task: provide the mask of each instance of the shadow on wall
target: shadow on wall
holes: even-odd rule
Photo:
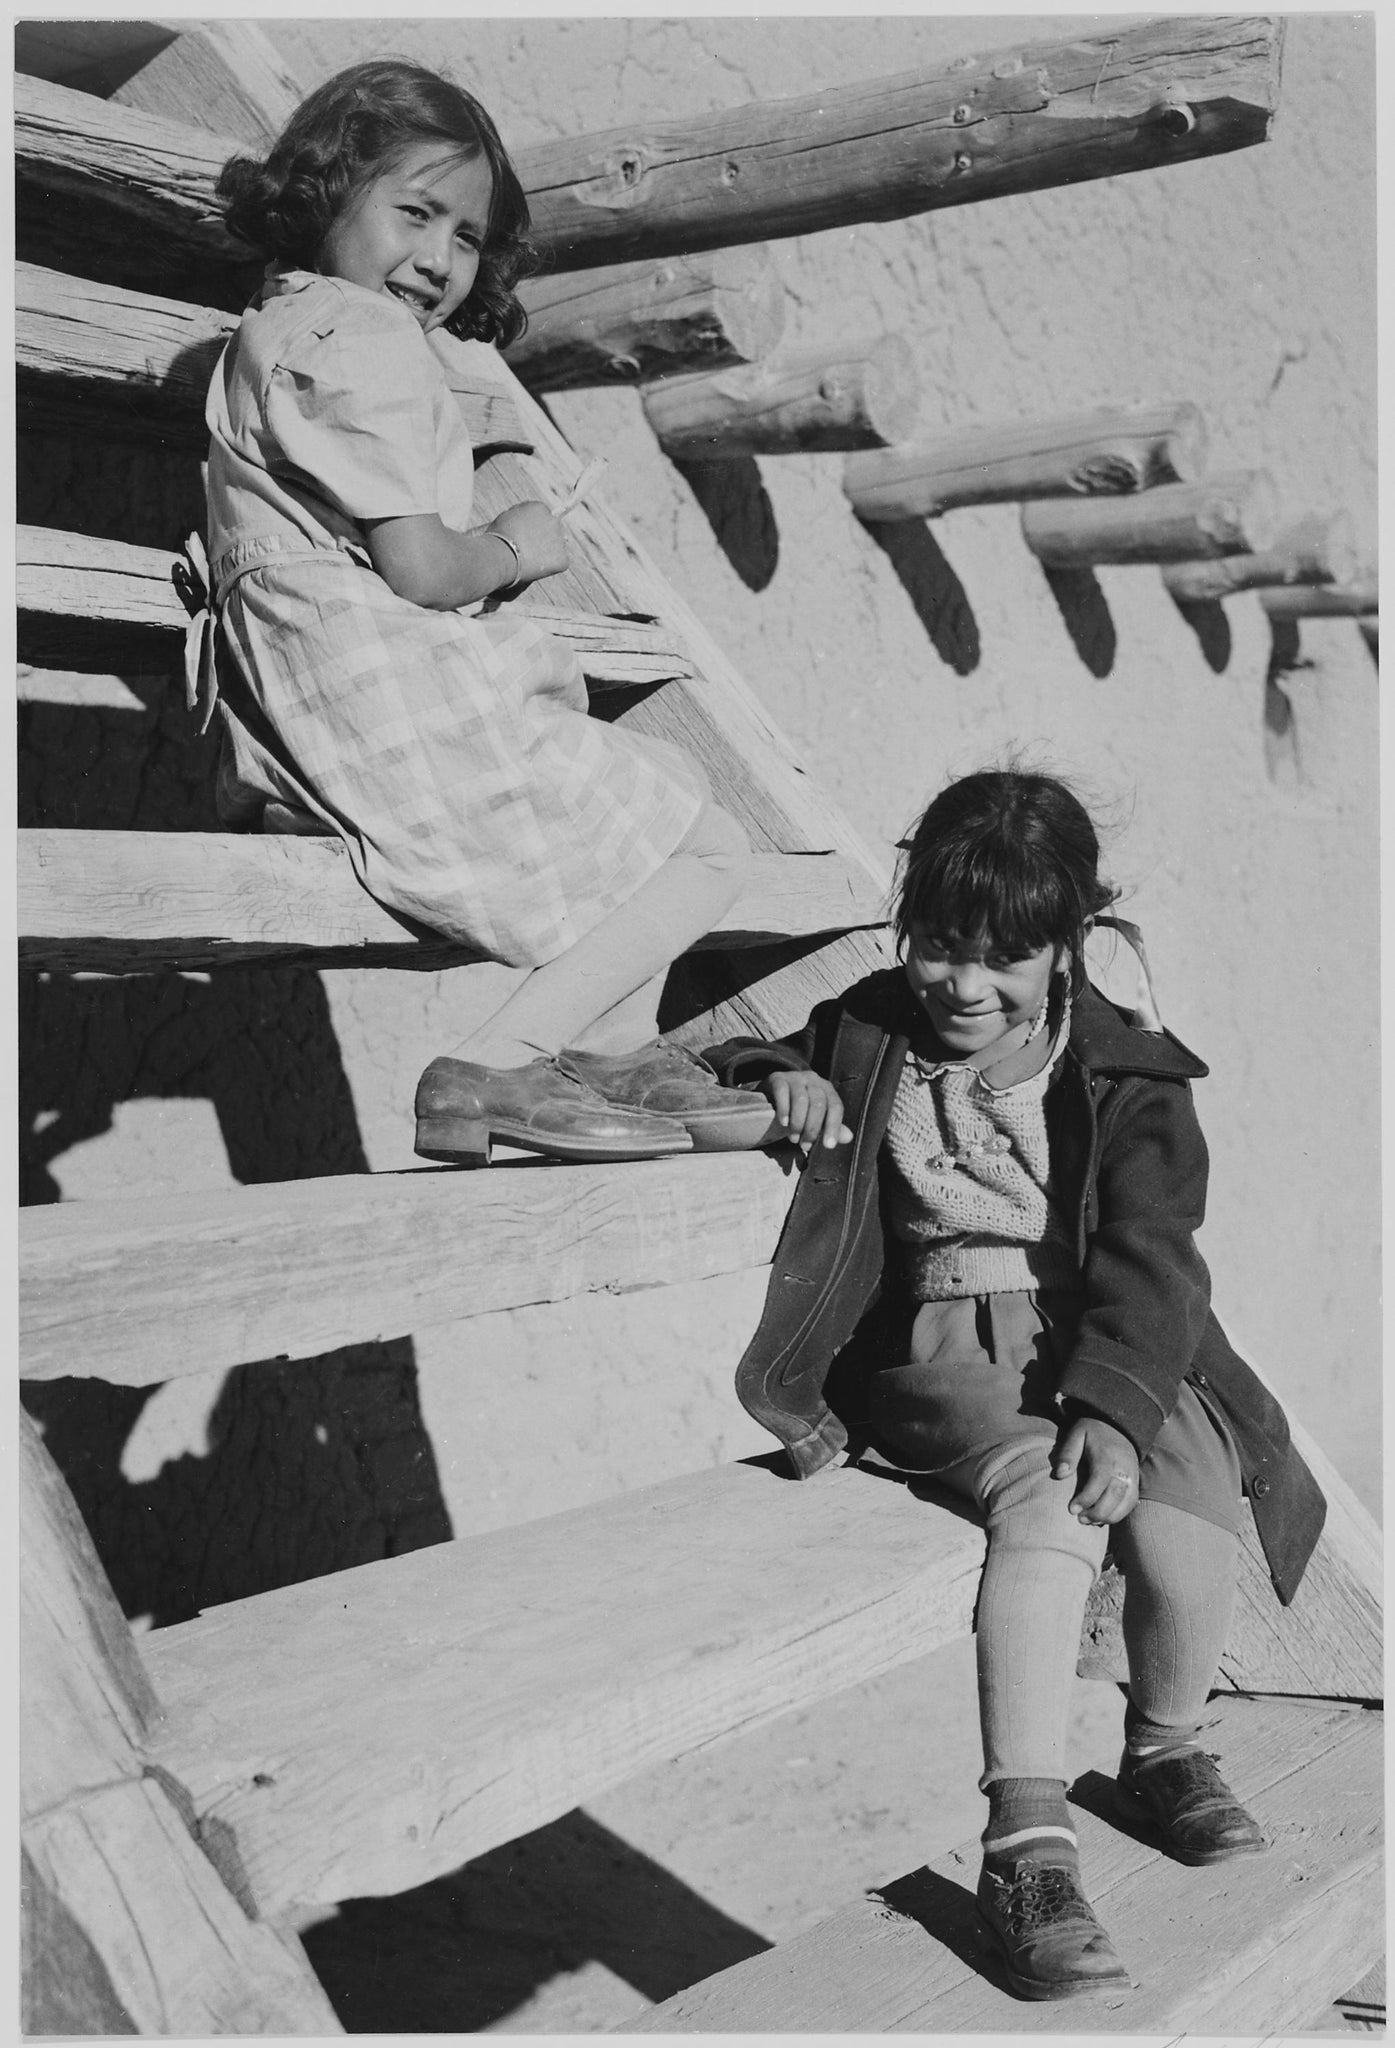
[[[967,676],[977,668],[982,657],[979,629],[965,589],[941,549],[927,521],[919,518],[881,522],[859,521],[865,531],[886,556],[939,656],[957,675]]]
[[[451,1530],[419,1405],[413,1345],[406,1337],[286,1364],[242,1364],[220,1381],[210,1375],[171,1383],[174,1399],[195,1421],[166,1462],[129,1452],[154,1391],[74,1377],[24,1386],[24,1401],[75,1496],[126,1613],[163,1625],[187,1618],[203,1607],[450,1538]],[[23,974],[20,987],[21,1201],[34,1205],[62,1199],[55,1166],[69,1147],[111,1130],[115,1105],[137,1098],[201,1098],[213,1104],[234,1178],[245,1184],[366,1170],[356,1116],[320,976],[304,968],[267,966],[88,980],[62,974]],[[73,828],[212,829],[212,741],[193,741],[176,687],[151,680],[144,709],[132,712],[27,704],[21,722],[21,823]]]
[[[399,1896],[346,1901],[332,1917],[304,1931],[305,1950],[348,2033],[469,2033],[494,2026],[522,2007],[548,1981],[596,1961],[654,2004],[771,1946],[588,1815],[578,1810],[470,1862],[449,1876]]]
[[[751,591],[763,591],[772,580],[778,563],[779,541],[774,511],[755,459],[749,456],[721,460],[674,461],[674,468],[686,482],[732,567]]]

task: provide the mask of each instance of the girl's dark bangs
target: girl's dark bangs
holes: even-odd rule
[[[1038,862],[1002,859],[995,849],[975,849],[964,855],[955,850],[909,874],[904,909],[905,922],[925,925],[946,938],[977,939],[985,935],[1007,950],[1027,952],[1071,941],[1080,921],[1079,910],[1055,873]]]

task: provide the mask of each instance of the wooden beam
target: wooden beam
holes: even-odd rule
[[[956,507],[1050,497],[1125,495],[1166,483],[1194,481],[1205,470],[1206,430],[1200,410],[1188,403],[1102,410],[1058,419],[1020,422],[1004,427],[976,428],[849,456],[843,471],[843,489],[858,517],[872,523],[936,516]]]
[[[359,886],[346,847],[338,838],[215,833],[34,830],[21,833],[18,860],[22,962],[53,971],[133,972],[165,967],[191,968],[277,958],[418,967],[429,971],[483,957],[401,920]],[[702,943],[722,949],[884,923],[885,901],[856,866],[838,855],[753,855],[744,892]]]
[[[1151,20],[1095,37],[1020,47],[795,99],[765,101],[688,120],[630,127],[514,150],[542,248],[556,267],[580,268],[765,240],[1180,162],[1261,142],[1277,105],[1283,18],[1272,16],[1201,16]],[[16,143],[21,202],[20,254],[88,274],[141,285],[235,271],[244,253],[226,236],[211,197],[218,171],[238,142],[23,78],[16,85]],[[235,285],[208,295],[235,308]]]
[[[1346,583],[1356,575],[1359,567],[1352,516],[1345,509],[1299,520],[1277,534],[1271,547],[1260,553],[1230,555],[1209,561],[1170,562],[1162,569],[1163,582],[1176,601],[1183,605],[1218,601],[1233,594],[1262,586]]]
[[[724,459],[751,455],[843,450],[880,446],[909,433],[920,407],[920,389],[912,352],[901,336],[881,335],[853,343],[787,350],[750,365],[669,377],[647,388],[643,395],[645,417],[667,455],[680,460]]]
[[[1262,551],[1271,545],[1277,528],[1275,486],[1267,471],[1230,473],[1195,484],[1166,485],[1128,498],[1038,500],[1023,505],[1022,532],[1028,546],[1046,566],[1063,568],[1176,561]]]
[[[985,1540],[974,1524],[855,1469],[833,1470],[802,1486],[757,1465],[733,1465],[645,1488],[578,1510],[229,1603],[145,1638],[145,1659],[170,1715],[157,1760],[189,1788],[197,1815],[230,1828],[259,1910],[411,1889],[559,1815],[641,1770],[806,1705],[960,1638],[970,1625]]]
[[[57,2022],[72,2005],[67,1972],[79,1978],[78,2006],[99,2006],[108,2021],[124,2015],[123,2031],[163,2035],[322,2033],[339,2027],[297,1941],[255,1923],[219,1875],[212,1838],[207,1854],[195,1840],[196,1821],[178,1811],[183,1789],[168,1773],[160,1784],[147,1777],[148,1745],[163,1711],[72,1496],[30,1418],[20,1411],[22,1850],[36,1896],[28,1930],[26,2002],[40,2033],[68,2031]]]
[[[1142,21],[1095,36],[1017,47],[867,82],[830,84],[823,92],[531,146],[516,152],[539,238],[557,262],[572,267],[811,232],[1179,162],[1264,141],[1278,100],[1282,24],[1277,16],[1193,16]]]
[[[1361,617],[1378,613],[1378,583],[1374,569],[1348,584],[1307,587],[1295,586],[1259,589],[1260,602],[1267,615],[1274,621],[1289,621],[1315,617]]]
[[[58,82],[71,82],[81,89],[105,97],[113,85],[167,45],[179,32],[177,24],[131,21],[32,19],[15,22],[15,70],[20,74]]]
[[[330,1177],[141,1201],[62,1203],[21,1212],[21,1372],[25,1378],[90,1377],[136,1387],[267,1358],[304,1359],[347,1344],[406,1335],[439,1323],[599,1291],[617,1293],[755,1268],[770,1261],[796,1181],[786,1162],[763,1154],[704,1155],[618,1166],[499,1165],[486,1172],[427,1171]]]
[[[220,134],[236,138],[258,155],[275,139],[303,98],[305,92],[256,21],[227,19],[192,24],[116,87],[110,98],[125,106],[177,120],[194,114],[200,124]]]
[[[164,439],[206,450],[205,404],[209,383],[223,347],[238,325],[238,317],[218,309],[107,285],[22,262],[16,268],[15,338],[21,424],[52,429],[78,423],[88,431],[147,435],[157,425]],[[532,444],[509,393],[470,381],[463,370],[453,385],[466,427],[477,450],[507,447],[527,452]]]
[[[172,579],[178,557],[167,551],[40,527],[18,529],[17,587],[21,648],[31,669],[85,653],[99,660],[118,643],[129,652],[145,652],[147,667],[170,666],[189,619]],[[509,603],[510,614],[535,618],[575,648],[589,683],[598,691],[644,688],[668,680],[696,677],[694,662],[679,633],[650,619],[542,607],[526,593]],[[128,661],[125,667],[138,672],[141,663]]]
[[[1301,2034],[1318,2005],[1380,1953],[1384,1936],[1381,1716],[1343,1708],[1232,1700],[1216,1713],[1205,1744],[1220,1751],[1226,1778],[1259,1816],[1273,1846],[1229,1879],[1205,1876],[1161,1854],[1110,1812],[1096,1771],[1081,1780],[1073,1810],[1088,1894],[1135,1979],[1133,1988],[1071,2004],[1071,2037],[1121,2033],[1171,2038]],[[1057,2005],[1019,2001],[1005,1988],[971,1895],[982,1851],[975,1839],[792,1938],[667,1999],[613,2031],[646,2034],[919,2036],[1055,2035],[1062,2026]]]
[[[787,295],[768,248],[754,246],[673,255],[659,263],[649,261],[570,272],[551,271],[522,281],[517,290],[529,316],[527,332],[505,352],[509,365],[532,390],[548,391],[653,378],[699,367],[711,368],[758,359],[776,348],[784,328]]]

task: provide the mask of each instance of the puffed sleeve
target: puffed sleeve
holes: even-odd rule
[[[267,451],[269,468],[293,484],[307,485],[355,521],[439,512],[438,431],[443,376],[422,332],[389,301],[378,307],[369,302],[335,310],[321,329],[307,334],[268,372],[263,411],[271,446]]]

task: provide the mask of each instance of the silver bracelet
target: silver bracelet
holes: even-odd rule
[[[513,559],[514,571],[509,581],[503,585],[496,587],[496,594],[501,594],[517,587],[521,578],[521,555],[517,545],[503,533],[492,527],[488,530],[491,537],[500,542],[508,549]]]

